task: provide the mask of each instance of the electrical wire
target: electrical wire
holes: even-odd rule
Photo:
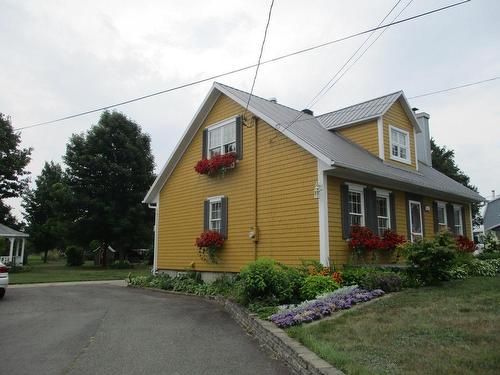
[[[433,95],[463,88],[476,85],[500,79],[500,76],[496,76],[488,79],[483,80],[465,84],[448,88],[440,90],[430,92],[410,97],[407,99],[413,99]]]
[[[243,116],[244,120],[252,97],[259,69],[261,64],[261,60],[266,40],[268,30],[271,18],[273,8],[274,4],[274,0],[272,0],[269,9],[267,21],[264,33],[263,41],[262,42],[258,59],[256,68],[251,87],[250,93],[245,109]]]
[[[132,103],[152,97],[210,81],[225,76],[230,75],[256,67],[257,64],[250,65],[201,79],[176,86],[163,90],[149,94],[127,100],[102,107],[59,118],[52,120],[19,127],[14,129],[18,131],[46,125],[74,118],[93,113],[98,112]],[[378,30],[406,22],[461,5],[471,1],[472,0],[464,0],[459,2],[425,12],[391,23],[386,24],[333,40],[326,42],[302,49],[267,60],[261,62],[260,65],[278,61],[286,58],[305,53],[353,38]]]

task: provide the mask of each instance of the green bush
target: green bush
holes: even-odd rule
[[[19,273],[30,272],[32,269],[32,267],[28,265],[12,265],[14,266],[9,266],[9,273]]]
[[[306,276],[310,274],[310,270],[314,270],[315,272],[319,274],[324,268],[324,266],[320,261],[312,259],[306,259],[308,260],[301,259],[301,264],[298,268],[298,270],[302,275]]]
[[[149,287],[151,282],[156,277],[150,276],[130,276],[130,274],[129,273],[128,282],[129,284],[135,286],[145,287]]]
[[[55,249],[51,250],[50,249],[47,253],[47,261],[56,261],[60,259],[62,255],[60,251]],[[45,256],[44,252],[41,252],[40,254],[40,258],[43,262],[45,258]]]
[[[334,291],[340,287],[330,276],[314,275],[310,275],[305,278],[300,289],[300,295],[303,300],[308,300],[315,299],[318,295]]]
[[[299,295],[298,292],[301,285],[302,278],[298,270],[284,265],[270,259],[262,258],[250,263],[241,270],[240,275],[242,298],[243,303],[253,302],[257,300],[266,301],[270,304],[275,303],[285,303],[296,302]]]
[[[172,289],[172,279],[169,275],[165,274],[161,274],[150,278],[147,286],[154,288],[160,288],[158,289],[168,290]]]
[[[489,260],[500,259],[500,251],[497,251],[493,252],[483,252],[477,255],[477,258],[481,260]]]
[[[468,264],[468,271],[470,276],[495,276],[497,271],[495,266],[489,262],[491,262],[492,261],[487,261],[475,259],[469,266]]]
[[[347,268],[341,271],[341,275],[344,285],[348,286],[353,285],[360,285],[363,279],[369,274],[375,272],[375,270],[371,268],[359,267],[354,268]]]
[[[483,244],[484,242],[484,247],[483,252],[487,253],[496,252],[500,252],[500,241],[497,236],[495,232],[491,230],[490,230],[485,233]]]
[[[448,235],[443,234],[436,236],[435,241],[429,241],[425,240],[415,243],[407,243],[404,247],[404,252],[408,266],[407,271],[408,276],[416,283],[426,285],[433,285],[450,278],[449,271],[454,266],[456,258],[456,245],[449,243]]]
[[[65,263],[69,266],[79,266],[83,265],[84,261],[84,252],[82,248],[80,247],[71,245],[66,248],[65,253],[67,259]]]
[[[403,286],[403,281],[400,275],[393,272],[383,272],[377,271],[375,272],[367,273],[363,278],[359,284],[361,288],[371,291],[376,289],[380,289],[387,293],[394,292],[402,290]]]

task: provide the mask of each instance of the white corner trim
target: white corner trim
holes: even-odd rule
[[[472,206],[473,205],[469,204],[469,217],[470,221],[471,235],[473,237],[474,228],[473,227],[473,223],[472,210]],[[466,234],[465,230],[464,233]]]
[[[417,138],[415,128],[413,132],[414,138],[414,153],[416,169],[418,172],[419,168],[419,164],[417,148]],[[411,144],[410,145],[411,147]]]
[[[389,148],[390,146],[389,154],[391,159],[399,162],[411,165],[411,147],[410,136],[409,132],[405,130],[392,125],[389,125]],[[408,153],[407,151],[408,158],[406,159],[394,156],[392,153],[392,143],[393,145],[392,136],[392,130],[395,130],[402,133],[406,134],[407,141],[407,145]]]
[[[319,159],[317,159],[318,180],[318,184],[320,187],[318,204],[319,222],[320,257],[320,261],[323,265],[328,267],[330,263],[329,235],[328,212],[328,192],[327,188],[328,182],[326,171],[333,168]]]
[[[156,202],[155,213],[154,234],[154,239],[153,250],[154,254],[153,267],[152,271],[154,275],[158,269],[158,237],[159,215],[159,203],[160,205],[159,193],[158,193],[155,198]]]
[[[379,116],[377,120],[378,136],[379,158],[385,160],[384,140],[384,133],[383,116]]]

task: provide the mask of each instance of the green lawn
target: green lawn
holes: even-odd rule
[[[45,264],[41,262],[40,257],[31,256],[29,260],[29,264],[32,268],[30,272],[12,273],[9,274],[9,280],[11,284],[41,283],[50,282],[82,281],[99,280],[104,280],[125,279],[130,272],[134,275],[145,275],[149,274],[149,266],[140,265],[132,269],[105,269],[93,265],[92,262],[88,262],[84,265],[79,267],[69,267],[65,265],[65,260],[52,261]]]
[[[500,374],[500,276],[492,278],[482,277],[445,283],[441,286],[432,288],[410,289],[374,303],[358,310],[351,311],[335,320],[326,321],[313,325],[304,325],[290,328],[287,332],[327,361],[349,374]]]

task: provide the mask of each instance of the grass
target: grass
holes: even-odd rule
[[[28,272],[13,273],[9,274],[9,280],[10,284],[42,283],[53,282],[83,281],[102,280],[106,280],[125,279],[130,272],[134,275],[149,275],[149,266],[143,265],[137,266],[132,269],[106,269],[93,265],[93,262],[86,262],[83,266],[75,267],[67,267],[64,260],[51,261],[45,264],[41,261],[39,256],[30,256],[28,263],[33,269]]]
[[[349,374],[500,374],[500,276],[491,278],[480,277],[459,281],[448,282],[439,287],[406,290],[387,299],[382,299],[357,311],[350,311],[337,319],[323,322],[311,326],[305,325],[289,328],[288,333],[327,361]]]

